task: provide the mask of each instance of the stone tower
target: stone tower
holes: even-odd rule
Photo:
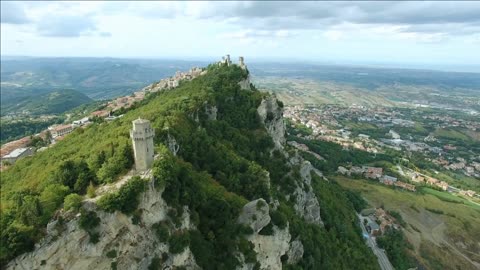
[[[151,128],[150,121],[140,118],[133,121],[133,128],[130,132],[130,134],[132,141],[135,159],[135,166],[137,171],[144,171],[151,168],[154,158],[154,148],[153,144],[154,130]]]
[[[246,67],[244,62],[244,58],[245,57],[241,56],[239,58],[239,66],[243,69],[247,68]]]

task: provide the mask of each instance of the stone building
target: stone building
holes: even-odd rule
[[[135,166],[137,171],[144,171],[150,169],[153,163],[154,157],[154,150],[153,139],[155,134],[153,129],[151,128],[150,121],[140,118],[133,121],[133,128],[130,132],[130,136],[132,140],[133,147],[135,159]]]
[[[52,137],[55,138],[71,133],[74,129],[72,125],[70,124],[66,125],[60,125],[52,127],[51,130]]]
[[[24,157],[33,155],[33,149],[30,147],[26,147],[28,148],[20,148],[16,149],[7,155],[6,154],[3,158],[2,156],[2,161],[8,162],[11,164],[15,163],[18,159]]]
[[[246,70],[247,68],[244,61],[244,58],[245,57],[241,56],[239,58],[239,65],[242,69]]]

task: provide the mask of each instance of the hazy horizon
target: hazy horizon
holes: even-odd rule
[[[480,55],[478,51],[480,44],[480,3],[476,2],[275,2],[101,2],[39,2],[1,1],[1,24],[2,28],[1,55],[25,55],[37,57],[98,57],[131,58],[210,59],[229,53],[233,56],[242,55],[247,59],[273,59],[285,61],[324,62],[343,64],[359,64],[402,65],[406,68],[417,67],[432,69],[474,70],[479,71]]]
[[[363,61],[350,61],[319,59],[320,60],[271,57],[267,57],[265,58],[247,58],[246,61],[252,64],[258,63],[267,64],[275,63],[284,64],[299,64],[324,65],[371,68],[398,69],[411,69],[428,70],[444,72],[480,73],[480,64],[474,64],[468,65],[445,63],[437,63],[431,64],[427,63],[397,62]],[[125,57],[105,56],[43,56],[21,55],[1,55],[1,60],[5,61],[25,59],[47,59],[51,58],[94,59],[106,59],[129,60],[149,60],[156,61],[163,60],[167,61],[204,62],[207,64],[219,60],[222,54],[220,52],[218,55],[212,56],[186,56],[182,57],[154,56]],[[231,55],[235,61],[239,55]]]

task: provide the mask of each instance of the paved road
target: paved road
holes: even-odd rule
[[[373,239],[369,236],[367,239],[367,244],[372,250],[377,257],[378,259],[379,264],[382,270],[394,270],[393,266],[392,266],[387,257],[384,251],[377,246]],[[368,235],[368,233],[362,221],[361,217],[357,212],[357,215],[360,221],[360,225],[362,230],[362,233]]]

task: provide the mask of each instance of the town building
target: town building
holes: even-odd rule
[[[416,189],[415,185],[410,184],[399,181],[395,181],[397,182],[394,182],[394,186],[402,188],[406,190],[412,191],[416,191]]]
[[[425,180],[426,179],[422,176],[416,173],[412,176],[411,180],[414,182],[421,183],[423,183]]]
[[[84,118],[72,122],[73,124],[78,126],[82,126],[88,123],[89,123],[89,119],[88,117],[84,117]]]
[[[110,112],[105,110],[98,110],[100,111],[95,111],[90,114],[93,117],[97,117],[104,118],[109,116],[110,114]]]
[[[52,137],[55,138],[71,133],[74,129],[72,125],[70,124],[66,125],[62,125],[54,126],[49,128],[51,132]]]
[[[151,128],[150,121],[140,118],[133,121],[133,128],[130,132],[130,136],[132,140],[133,147],[135,159],[135,167],[137,171],[145,171],[151,168],[154,158],[154,150],[153,139],[155,134],[153,129]]]
[[[4,161],[9,163],[12,164],[14,163],[20,158],[33,155],[33,148],[29,147],[25,147],[27,148],[20,148],[16,149],[7,155],[3,156],[2,158],[2,162]]]
[[[378,179],[382,176],[383,172],[383,168],[375,167],[364,167],[365,175],[366,178],[374,179]]]
[[[445,181],[441,181],[437,183],[436,182],[436,186],[440,188],[444,191],[446,191],[448,188],[448,183],[444,182]]]

